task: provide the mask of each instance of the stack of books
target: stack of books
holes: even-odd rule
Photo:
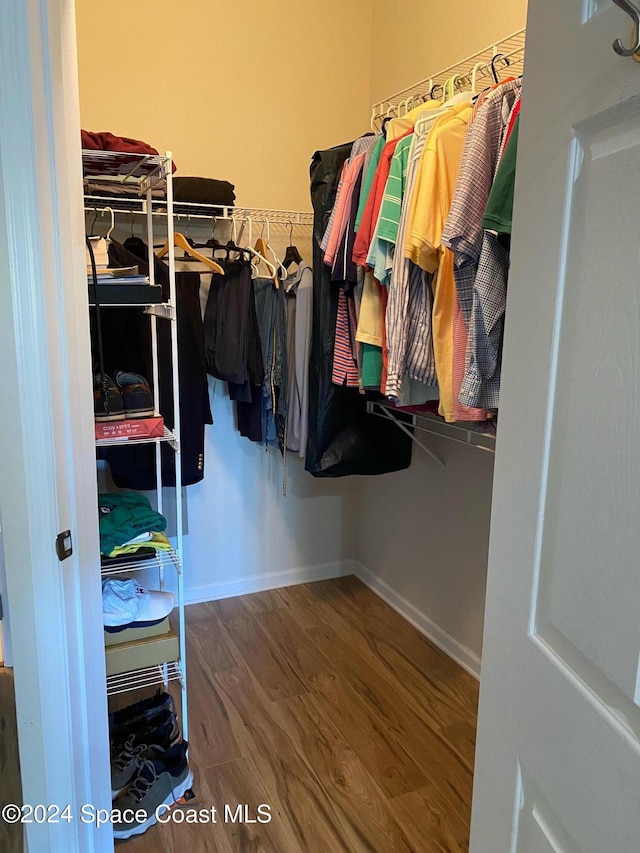
[[[149,284],[149,277],[139,273],[139,269],[137,265],[136,266],[117,268],[107,266],[97,271],[97,278],[98,284]],[[88,276],[88,283],[93,285],[93,275],[89,269]]]

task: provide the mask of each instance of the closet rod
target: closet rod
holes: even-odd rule
[[[313,225],[313,213],[305,211],[249,208],[242,207],[209,205],[198,203],[174,202],[174,217],[188,217],[195,220],[210,220],[214,218],[221,220],[241,220],[248,217],[257,222],[267,219],[272,224]],[[85,195],[85,210],[101,210],[108,206],[112,208],[115,213],[131,215],[146,215],[147,211],[146,200],[133,197],[117,197]],[[156,209],[153,203],[152,215],[167,217],[166,210]],[[159,198],[158,207],[165,203]]]
[[[454,76],[467,78],[471,77],[474,66],[482,64],[477,73],[479,77],[486,77],[491,67],[491,60],[499,54],[511,60],[510,69],[513,74],[514,67],[520,74],[524,55],[526,32],[524,28],[500,40],[461,61],[425,78],[413,85],[407,87],[384,99],[374,103],[372,109],[372,120],[384,116],[393,108],[397,108],[402,102],[428,94],[429,90],[436,84],[441,85],[448,79]]]

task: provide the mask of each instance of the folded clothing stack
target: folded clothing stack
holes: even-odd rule
[[[220,206],[233,206],[235,202],[235,186],[227,181],[200,177],[177,177],[173,179],[174,202],[177,212],[181,212],[180,203],[200,204]],[[186,206],[183,212],[188,212]]]
[[[99,494],[99,525],[101,554],[111,558],[138,553],[142,549],[151,549],[151,555],[160,550],[170,550],[171,544],[163,532],[166,528],[167,522],[164,516],[152,509],[148,499],[144,495],[134,492],[117,492]]]
[[[161,806],[171,807],[192,798],[193,775],[188,765],[188,743],[183,740],[175,713],[175,706],[171,694],[158,692],[152,696],[109,715],[111,755],[111,782],[113,805],[123,819],[113,825],[115,839],[124,839],[141,834],[157,821],[157,812],[162,813]]]

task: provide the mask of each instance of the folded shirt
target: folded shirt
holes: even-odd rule
[[[111,555],[115,548],[123,545],[143,533],[164,531],[167,525],[166,518],[152,509],[148,499],[144,495],[133,492],[118,492],[99,495],[99,525],[101,554]]]
[[[136,564],[148,560],[155,560],[157,553],[156,549],[148,547],[146,543],[143,545],[137,546],[137,550],[133,551],[129,554],[119,555],[114,558],[103,555],[100,556],[101,564],[101,568],[107,569],[117,564],[119,567],[128,564]]]
[[[169,540],[164,533],[155,532],[151,534],[151,538],[143,543],[124,544],[113,549],[108,556],[112,558],[138,554],[139,551],[145,551],[152,548],[154,552],[163,551],[170,551],[172,546]]]

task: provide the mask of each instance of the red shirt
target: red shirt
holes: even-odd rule
[[[378,218],[390,169],[391,161],[396,148],[400,140],[414,131],[409,129],[401,136],[387,143],[384,147],[374,177],[354,244],[353,255],[353,262],[366,268],[366,261]]]

